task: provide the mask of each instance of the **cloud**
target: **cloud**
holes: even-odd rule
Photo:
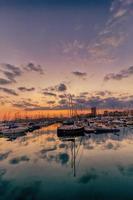
[[[20,69],[20,68],[10,64],[3,64],[3,68],[4,67],[11,71],[12,73],[10,74],[11,73],[8,74],[7,72],[7,77],[10,79],[12,79],[13,74],[15,75],[13,76],[20,76],[22,72]],[[5,73],[6,75],[6,70]]]
[[[55,101],[47,101],[48,104],[55,104]]]
[[[16,77],[21,76],[23,72],[22,71],[20,68],[10,64],[4,63],[5,64],[0,64],[0,68],[1,68],[0,70],[5,78],[0,78],[0,84],[2,85],[7,84],[16,83]]]
[[[19,164],[21,162],[28,162],[30,160],[29,157],[28,157],[25,155],[23,156],[13,158],[10,160],[10,164],[14,164],[12,165],[16,164]]]
[[[88,92],[81,92],[80,94],[81,96],[85,96],[89,94]]]
[[[121,17],[125,15],[127,11],[127,9],[120,9],[114,14],[114,18],[116,18]]]
[[[30,72],[31,71],[38,72],[36,73],[44,74],[44,71],[41,65],[36,65],[33,63],[29,63],[24,67],[21,66],[21,68],[11,64],[5,63],[4,64],[0,64],[0,72],[2,72],[2,77],[0,77],[0,85],[5,85],[9,84],[16,83],[16,78],[22,76],[22,74],[23,74],[25,70]]]
[[[10,95],[18,96],[18,94],[14,91],[16,90],[6,88],[0,87],[0,90]]]
[[[69,155],[66,153],[60,153],[59,156],[60,163],[63,165],[67,164],[69,160]]]
[[[128,1],[120,0],[113,0],[110,9],[110,14],[108,19],[105,24],[105,26],[101,32],[99,32],[98,36],[97,36],[95,41],[90,45],[89,43],[88,48],[88,50],[89,56],[91,60],[100,63],[110,63],[115,61],[119,59],[119,53],[121,45],[125,45],[124,43],[128,38],[130,33],[131,33],[129,24],[132,19],[133,0]]]
[[[89,108],[95,106],[99,108],[104,108],[104,109],[108,108],[113,109],[118,108],[122,109],[120,108],[127,108],[125,107],[129,108],[132,104],[133,106],[133,100],[130,98],[124,98],[124,99],[121,97],[115,97],[111,96],[109,97],[103,96],[105,97],[101,96],[89,96],[91,97],[87,97],[83,99],[83,98],[76,97],[73,99],[73,103],[80,106],[81,105],[85,108]]]
[[[25,111],[40,111],[47,110],[51,110],[53,109],[48,106],[41,106],[37,105],[39,106],[29,107],[25,108]]]
[[[95,95],[102,96],[102,97],[108,95],[112,95],[112,92],[107,90],[103,91],[97,91],[96,90]]]
[[[28,92],[35,91],[35,88],[34,87],[28,88],[24,87],[20,87],[17,89],[23,92]]]
[[[61,105],[67,104],[67,100],[65,99],[61,99],[58,103]]]
[[[0,153],[0,161],[7,159],[9,155],[12,151],[7,151],[3,153]]]
[[[58,87],[57,85],[57,89],[59,92],[63,92],[67,90],[67,86],[63,83],[60,83]]]
[[[10,80],[2,78],[0,78],[0,85],[4,85],[12,83]]]
[[[108,150],[117,150],[121,147],[119,143],[117,143],[113,144],[112,142],[108,142],[108,143],[104,145],[104,148]]]
[[[38,199],[38,197],[39,197],[42,190],[42,181],[40,180],[35,180],[37,181],[33,181],[28,184],[24,184],[20,186],[17,187],[16,185],[15,189],[12,191],[14,191],[13,198],[16,199],[22,200],[23,199]],[[10,190],[7,188],[11,188],[12,187],[8,186],[10,187],[6,188],[6,191]],[[20,189],[18,189],[18,187],[22,188]],[[8,199],[10,198],[8,194]]]
[[[19,101],[21,102],[12,103],[12,106],[19,108],[23,108],[24,109],[38,107],[39,105],[38,104],[27,101]]]
[[[64,94],[60,94],[58,97],[62,99],[62,98],[66,98],[66,95]]]
[[[0,181],[2,178],[6,173],[7,172],[6,169],[2,168],[0,168]]]
[[[84,48],[84,44],[81,42],[77,40],[74,40],[74,41],[66,43],[62,43],[63,49],[63,53],[66,54],[71,54],[75,56],[79,54],[80,54],[80,51],[81,53]]]
[[[43,94],[47,96],[51,96],[56,97],[56,94],[51,92],[43,92]]]
[[[91,168],[91,171],[85,174],[81,177],[79,178],[78,182],[83,184],[87,184],[92,181],[96,180],[98,177],[98,176],[93,168],[92,170]]]
[[[39,104],[32,102],[34,103],[27,101],[21,101],[14,103],[13,101],[12,106],[14,106],[14,107],[22,109],[26,111],[39,111],[44,110],[48,110],[51,108],[48,106],[40,106]]]
[[[85,94],[83,97],[82,94],[77,96],[75,95],[73,95],[73,107],[74,109],[81,108],[90,108],[94,106],[95,106],[100,109],[112,109],[131,108],[132,105],[133,107],[133,99],[132,95],[124,94],[117,94],[117,97],[112,95],[115,94],[116,96],[116,93],[112,93],[111,91],[105,91],[96,91],[92,94],[85,92]],[[16,102],[9,102],[12,106],[28,111],[55,110],[60,110],[69,109],[69,105],[67,101],[68,100],[65,95],[61,96],[61,98],[57,98],[58,101],[52,100],[47,100],[44,102],[42,102],[46,104],[46,106],[40,105],[39,102],[31,102],[33,101],[29,99]],[[51,94],[48,93],[48,96],[51,96]],[[55,97],[55,95],[52,94],[53,97]]]
[[[133,75],[133,66],[129,67],[128,69],[122,70],[118,73],[114,74],[116,73],[110,73],[106,75],[105,74],[104,81],[115,80],[121,80],[125,78],[127,78]]]
[[[124,41],[125,37],[121,32],[120,34],[116,35],[111,35],[107,36],[101,40],[101,43],[104,47],[104,45],[107,46],[113,47],[116,48],[117,47]]]
[[[25,70],[30,71],[39,72],[40,74],[44,74],[44,71],[41,65],[35,65],[35,64],[30,62],[30,63],[27,64],[24,68]]]
[[[54,151],[57,149],[56,145],[54,145],[54,146],[46,148],[45,148],[41,150],[40,150],[39,154],[40,152],[41,157],[45,156],[43,155],[49,152]]]
[[[124,176],[132,177],[133,175],[133,164],[128,165],[130,166],[126,166],[118,165],[118,169],[120,173]]]
[[[72,74],[78,77],[83,77],[87,76],[87,73],[85,72],[76,71],[72,72]]]
[[[57,96],[56,93],[52,93],[55,92],[65,92],[67,90],[67,86],[63,83],[60,83],[60,84],[53,86],[43,89],[43,94],[50,96]]]

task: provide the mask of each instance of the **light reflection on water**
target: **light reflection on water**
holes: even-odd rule
[[[94,134],[83,137],[71,138],[58,138],[56,134],[56,129],[57,125],[53,125],[46,128],[41,129],[28,134],[15,140],[10,141],[5,138],[0,138],[0,200],[11,199],[25,200],[36,199],[65,199],[97,199],[103,200],[121,199],[133,199],[133,192],[132,188],[133,184],[133,129],[127,128],[122,129],[120,133],[114,134],[106,134],[96,135]]]

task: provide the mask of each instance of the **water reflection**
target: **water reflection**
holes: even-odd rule
[[[126,128],[122,129],[120,133],[114,134],[113,133],[97,135],[93,134],[79,137],[72,137],[58,138],[56,132],[56,127],[59,125],[51,125],[53,126],[41,129],[9,141],[7,138],[0,138],[0,200],[11,199],[38,199],[36,200],[45,199],[82,199],[119,199],[133,199],[132,183],[133,181],[133,129]]]

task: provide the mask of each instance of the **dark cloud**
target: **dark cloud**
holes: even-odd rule
[[[24,109],[38,107],[39,105],[38,104],[27,101],[19,101],[21,102],[13,103],[12,102],[12,106],[19,108],[23,108]]]
[[[111,97],[102,96],[102,92],[101,91],[101,96],[95,96],[87,97],[89,96],[84,96],[84,98],[79,96],[76,97],[75,95],[73,98],[73,108],[77,109],[78,107],[80,110],[80,106],[82,106],[82,108],[88,108],[96,106],[96,107],[105,109],[109,108],[112,109],[119,108],[119,109],[127,107],[128,108],[132,106],[133,106],[133,99],[129,97],[124,98],[120,97],[115,97],[111,96]],[[58,105],[53,107],[53,109],[68,109],[69,107],[67,100],[62,98],[62,99],[58,101]]]
[[[112,73],[105,75],[104,80],[104,81],[115,80],[122,80],[122,79],[130,77],[132,74],[133,76],[133,66],[129,67],[128,69],[122,70],[118,73],[114,74],[116,73]]]
[[[20,87],[17,89],[23,92],[28,92],[35,91],[35,88],[34,87],[28,88],[24,87]]]
[[[21,162],[28,162],[30,160],[29,157],[28,158],[25,154],[24,156],[12,158],[10,161],[10,164],[19,164]]]
[[[45,148],[40,151],[41,156],[42,155],[48,152],[54,151],[58,148],[56,146],[52,146],[54,147]]]
[[[13,198],[10,199],[23,200],[32,200],[39,199],[42,188],[41,189],[42,183],[40,180],[36,180],[36,181],[33,182],[33,180],[28,186],[28,184],[15,187],[13,191],[12,190],[13,194]],[[10,198],[9,196],[8,199]]]
[[[92,170],[91,168],[90,172],[87,173],[83,175],[83,176],[79,178],[78,182],[84,184],[86,184],[97,179],[98,177],[98,176],[93,168]]]
[[[82,92],[81,91],[80,96],[85,96],[89,94],[88,92]]]
[[[98,96],[94,97],[89,98],[88,102],[87,102],[89,106],[90,104],[90,108],[91,107],[95,106],[98,107],[100,106],[101,108],[102,104],[103,106],[104,100],[102,99]]]
[[[47,106],[41,106],[37,105],[39,106],[29,107],[25,108],[26,111],[37,111],[48,110],[53,109]]]
[[[67,100],[65,99],[61,99],[58,103],[61,105],[67,104]]]
[[[47,140],[49,142],[51,142],[56,141],[54,137],[48,137]]]
[[[126,166],[118,165],[118,169],[120,173],[124,176],[127,176],[132,177],[133,175],[133,164],[128,165],[130,166]]]
[[[110,96],[105,96],[110,93],[105,91],[98,92],[100,96],[92,96],[88,97],[88,95],[83,97],[84,96],[73,96],[73,109],[82,108],[90,108],[94,106],[98,107],[96,108],[106,109],[111,108],[109,109],[114,109],[131,108],[132,105],[133,107],[133,99],[131,95],[129,97],[128,95],[124,97],[119,95],[118,97]],[[46,106],[43,106],[39,105],[39,102],[32,102],[32,100],[30,99],[24,100],[17,102],[11,102],[12,106],[23,109],[27,111],[32,111],[51,110],[60,110],[69,109],[68,99],[63,97],[65,97],[65,95],[60,95],[61,99],[58,99],[58,100],[57,104],[55,100],[50,100],[45,102],[50,105]],[[54,93],[48,92],[44,92],[42,93],[48,96],[54,97],[58,96]]]
[[[80,77],[86,77],[87,75],[87,73],[85,72],[75,71],[71,73],[74,75]]]
[[[4,85],[12,83],[11,82],[11,81],[3,78],[0,78],[0,85]]]
[[[54,104],[56,102],[54,101],[47,101],[48,104]]]
[[[49,92],[47,91],[52,92],[56,91],[56,86],[50,86],[52,87],[48,87],[44,89],[42,90],[44,91],[46,91]]]
[[[59,148],[62,149],[67,149],[68,147],[68,145],[64,143],[60,143],[62,144],[59,144]]]
[[[113,93],[111,92],[106,90],[104,91],[99,91],[95,92],[96,95],[101,96],[111,95]]]
[[[60,153],[58,158],[59,158],[61,164],[63,165],[67,163],[68,163],[69,159],[69,155],[66,153]]]
[[[32,103],[31,101],[27,101],[23,100],[23,101],[16,102],[14,103],[13,101],[12,106],[22,109],[23,109],[27,111],[37,111],[46,110],[53,109],[48,106],[40,106],[37,102],[33,103],[35,102]]]
[[[36,65],[33,63],[28,63],[25,67],[24,69],[28,71],[40,72],[38,73],[43,74],[44,74],[44,71],[41,65]]]
[[[7,151],[3,153],[0,153],[0,161],[7,159],[9,155],[11,152],[12,151]]]
[[[61,92],[63,92],[67,90],[67,86],[63,83],[60,83],[58,87],[58,91]]]
[[[0,200],[1,198],[2,200],[8,198],[6,199],[10,199],[7,197],[7,191],[9,191],[9,187],[10,189],[12,184],[11,181],[7,180],[5,180],[5,178],[3,176],[5,172],[4,173],[5,169],[2,169],[3,173],[2,171],[3,174],[0,178],[0,198],[1,196]],[[1,175],[1,171],[0,173]]]
[[[52,93],[53,95],[53,92],[65,92],[67,90],[67,86],[63,83],[60,83],[60,84],[53,86],[43,89],[44,93],[49,93],[47,94]]]
[[[1,168],[0,169],[0,179],[5,175],[7,171],[5,170],[7,169]]]
[[[18,94],[14,91],[16,90],[6,88],[0,87],[0,90],[10,95],[18,96]]]
[[[15,75],[16,76],[20,76],[22,74],[22,70],[21,72],[20,68],[10,64],[3,64],[3,66],[7,69],[11,71],[12,72],[4,71],[4,72],[9,79],[13,79]]]
[[[41,65],[36,65],[33,63],[29,63],[24,67],[23,68],[21,67],[23,69],[20,69],[20,67],[15,66],[11,64],[5,63],[4,64],[0,64],[0,72],[2,72],[2,76],[4,76],[0,78],[0,83],[1,85],[5,85],[9,84],[16,83],[16,78],[20,76],[24,73],[24,70],[29,71],[39,72],[40,74],[44,74],[44,73],[43,69]],[[24,89],[23,90],[24,92]]]
[[[43,92],[44,95],[48,96],[52,96],[56,97],[56,94],[51,92]]]
[[[54,152],[57,148],[55,144],[53,147],[49,147],[42,149],[38,152],[40,158],[43,159],[48,159],[48,153],[50,153]]]
[[[0,70],[2,73],[6,78],[1,78],[0,80],[0,84],[2,85],[7,84],[16,83],[16,77],[21,76],[22,74],[22,70],[20,68],[10,64],[4,63],[6,64],[1,64],[1,70]]]
[[[99,108],[112,108],[110,109],[119,108],[123,108],[128,107],[132,105],[133,105],[133,100],[131,99],[124,99],[116,97],[106,97],[106,98],[102,96],[91,96],[93,97],[86,98],[82,99],[84,98],[75,97],[73,100],[75,104],[81,105],[85,107],[85,108],[89,107],[87,108],[95,106]]]
[[[103,105],[103,107],[110,108],[122,108],[126,106],[128,102],[124,101],[121,100],[121,99],[114,97],[108,97],[110,98],[105,98],[102,103]]]
[[[116,150],[120,148],[121,147],[120,144],[116,143],[114,144],[110,142],[109,142],[103,146],[105,147],[103,148],[110,150]]]
[[[62,98],[66,98],[66,95],[64,94],[60,94],[62,95],[57,96],[62,99]]]

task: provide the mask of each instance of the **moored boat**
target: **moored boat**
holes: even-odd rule
[[[84,132],[87,133],[95,133],[95,129],[88,126],[86,127],[84,127]]]
[[[105,133],[118,132],[120,131],[120,129],[113,127],[106,127],[102,126],[104,127],[100,126],[102,127],[97,127],[95,128],[95,132],[96,134]]]
[[[81,127],[76,125],[62,125],[61,127],[57,128],[57,135],[60,136],[70,135],[71,136],[76,135],[74,136],[79,135],[84,135],[84,128],[82,125]]]
[[[28,127],[16,127],[18,128],[14,128],[4,129],[2,132],[3,135],[9,137],[13,134],[16,135],[20,135],[24,133],[28,130]]]
[[[125,124],[131,126],[133,125],[133,120],[131,121],[129,121]]]

